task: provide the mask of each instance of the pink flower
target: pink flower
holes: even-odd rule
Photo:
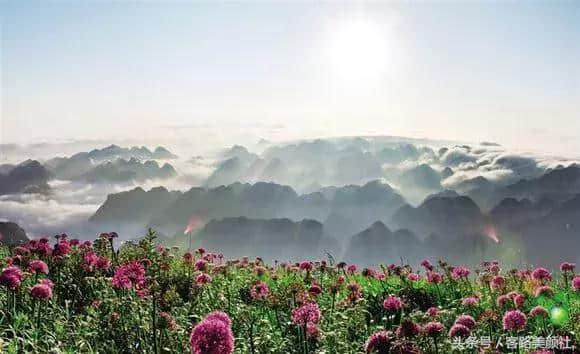
[[[435,307],[430,307],[426,312],[429,316],[433,317],[437,317],[438,316],[438,312],[439,312],[437,308]]]
[[[231,354],[234,350],[234,337],[230,325],[219,319],[214,317],[204,319],[193,328],[190,337],[190,348],[192,354]]]
[[[41,260],[34,260],[29,263],[29,270],[34,273],[41,273],[48,274],[49,270],[47,264]]]
[[[408,319],[404,319],[399,326],[396,331],[396,337],[399,338],[408,338],[413,337],[419,334],[421,330],[420,326]]]
[[[554,294],[554,292],[551,287],[547,286],[540,286],[536,288],[534,292],[535,297],[545,296],[546,297],[552,298]]]
[[[580,276],[576,276],[576,278],[575,276],[572,282],[572,285],[575,291],[580,291]]]
[[[208,320],[216,320],[220,321],[224,323],[229,327],[231,327],[231,320],[228,315],[224,312],[220,311],[214,311],[207,315],[205,319]]]
[[[250,293],[252,298],[255,300],[265,300],[267,297],[269,293],[269,289],[267,284],[263,282],[259,282],[251,287]]]
[[[498,275],[493,277],[490,283],[490,285],[493,290],[497,290],[502,289],[505,285],[505,278],[502,276]]]
[[[353,264],[352,264],[347,267],[347,271],[349,274],[353,274],[356,273],[357,269],[357,266]]]
[[[198,286],[202,286],[208,284],[212,282],[212,278],[209,274],[205,273],[200,273],[196,278],[196,283]]]
[[[464,325],[460,324],[454,324],[451,328],[448,335],[453,338],[454,337],[464,337],[462,338],[468,337],[471,333],[470,329]]]
[[[114,274],[112,281],[113,286],[117,288],[131,289],[132,288],[141,289],[145,284],[145,268],[140,262],[132,261],[124,264],[116,268]]]
[[[63,239],[56,244],[54,248],[53,255],[53,256],[57,257],[61,256],[66,256],[71,251],[71,247],[69,242]]]
[[[5,267],[0,275],[0,284],[8,288],[13,290],[17,288],[21,285],[23,275],[19,267],[13,266]]]
[[[365,352],[368,354],[374,353],[377,354],[388,354],[390,349],[391,343],[391,338],[392,336],[390,332],[384,331],[380,331],[371,335],[367,340],[365,344]]]
[[[436,284],[441,283],[443,278],[441,274],[434,272],[431,271],[427,273],[427,282],[434,284]]]
[[[312,284],[309,289],[308,292],[312,295],[316,296],[321,294],[322,292],[322,288],[317,284]]]
[[[467,268],[463,266],[457,266],[459,267],[454,267],[451,273],[452,277],[457,280],[462,278],[465,279],[469,276],[470,272],[471,271]]]
[[[466,326],[471,331],[475,327],[476,323],[476,322],[473,317],[472,317],[468,315],[461,315],[455,320],[455,324],[460,324]]]
[[[496,299],[496,303],[498,307],[502,307],[506,305],[510,302],[510,297],[506,295],[501,295]]]
[[[309,322],[306,326],[306,334],[308,338],[317,338],[319,335],[319,331],[317,326],[315,323]]]
[[[312,262],[308,261],[302,261],[299,266],[300,270],[304,270],[309,272],[312,271],[313,267],[313,266]]]
[[[440,322],[434,321],[435,322],[430,322],[424,325],[423,328],[423,333],[427,336],[434,337],[442,333],[445,328],[444,327]]]
[[[514,304],[516,308],[519,308],[523,306],[526,300],[526,297],[522,294],[518,294],[513,298]]]
[[[535,269],[532,273],[532,278],[535,280],[542,282],[547,281],[551,281],[552,277],[550,273],[547,269],[540,267]]]
[[[389,311],[397,311],[401,309],[403,304],[400,298],[390,295],[384,300],[383,304],[383,308]]]
[[[575,264],[574,263],[566,262],[562,262],[560,266],[560,270],[563,272],[573,272],[575,268]]]
[[[304,326],[309,323],[316,323],[320,320],[321,314],[317,303],[306,303],[300,307],[292,310],[292,322],[297,325],[301,325]]]
[[[462,305],[467,306],[475,306],[478,304],[479,300],[478,298],[474,297],[469,297],[464,299],[463,298]]]
[[[543,317],[548,317],[548,312],[544,307],[540,306],[536,306],[530,310],[529,316],[533,318],[534,317],[540,316]]]
[[[31,296],[36,299],[39,300],[47,300],[52,297],[52,291],[53,285],[51,281],[46,279],[42,279],[45,281],[40,281],[39,284],[34,285],[30,290]]]
[[[502,321],[503,325],[503,329],[507,331],[517,331],[522,330],[526,327],[527,321],[526,315],[522,312],[518,310],[513,310],[505,313]]]
[[[407,279],[410,281],[415,282],[419,280],[419,275],[416,273],[410,273],[409,275],[408,273]]]
[[[205,260],[201,259],[197,261],[196,260],[194,267],[195,265],[195,269],[199,271],[205,271],[207,268],[207,262]]]

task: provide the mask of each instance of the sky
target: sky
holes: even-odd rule
[[[580,152],[580,1],[465,1],[293,2],[95,1],[72,2],[0,1],[0,36],[1,94],[0,143],[29,143],[88,139],[141,139],[153,141],[210,141],[211,136],[231,145],[241,138],[277,140],[350,135],[394,135],[465,141],[492,141],[516,148],[542,151],[565,155]]]

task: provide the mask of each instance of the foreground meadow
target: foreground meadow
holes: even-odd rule
[[[62,235],[52,242],[47,239],[36,240],[17,247],[3,247],[0,281],[0,353],[36,352],[103,353],[357,353],[396,353],[507,352],[528,353],[575,352],[580,340],[580,276],[575,274],[575,265],[565,262],[554,272],[541,268],[504,270],[498,262],[485,262],[475,269],[424,260],[417,270],[408,265],[392,265],[371,269],[359,269],[354,265],[327,260],[266,264],[259,258],[230,260],[202,249],[185,253],[158,245],[154,232],[139,241],[114,249],[115,232],[103,234],[93,242],[80,242]]]

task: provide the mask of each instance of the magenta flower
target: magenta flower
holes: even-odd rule
[[[560,266],[560,270],[563,272],[573,272],[575,268],[575,264],[574,263],[566,262],[562,262]]]
[[[29,263],[29,270],[34,273],[39,274],[39,273],[48,274],[49,270],[47,264],[41,260],[34,260]]]
[[[430,261],[427,259],[423,259],[420,264],[422,266],[428,271],[432,271],[434,268]]]
[[[544,307],[540,306],[536,306],[530,310],[529,316],[533,318],[536,317],[540,316],[541,317],[548,317],[548,312]]]
[[[430,307],[426,312],[429,316],[433,317],[437,317],[438,315],[439,310],[435,307]]]
[[[388,354],[390,350],[392,336],[390,332],[386,331],[380,331],[371,335],[367,340],[365,344],[365,353],[370,354]]]
[[[190,337],[190,348],[192,354],[231,354],[234,350],[234,337],[230,325],[216,317],[204,319],[193,328]]]
[[[46,279],[42,279],[39,283],[35,285],[30,289],[30,293],[32,297],[38,300],[47,300],[52,297],[52,292],[53,284],[50,280]]]
[[[505,285],[506,282],[504,277],[499,275],[497,275],[492,278],[490,282],[490,285],[493,290],[497,290],[502,289]]]
[[[19,267],[13,266],[5,267],[0,275],[0,284],[8,288],[13,290],[18,288],[21,284],[23,275],[22,276],[22,272]]]
[[[572,286],[575,291],[580,291],[580,276],[575,276],[572,282]]]
[[[399,338],[409,338],[417,336],[420,333],[421,329],[419,325],[412,321],[408,319],[404,319],[399,326],[396,331],[396,337]]]
[[[207,261],[201,259],[197,261],[196,260],[194,267],[195,265],[195,269],[199,271],[205,271],[207,268]]]
[[[383,304],[383,308],[389,311],[397,311],[401,309],[403,304],[400,298],[390,295],[384,300]]]
[[[231,327],[231,320],[228,315],[224,312],[220,311],[214,311],[207,315],[205,319],[208,320],[216,320],[220,321],[224,323],[229,327]]]
[[[464,299],[463,298],[462,305],[470,307],[478,305],[479,299],[475,297],[468,297]]]
[[[53,253],[53,256],[58,257],[66,256],[71,251],[71,247],[70,243],[66,240],[62,239],[55,245]]]
[[[466,315],[461,315],[455,320],[455,324],[460,324],[466,326],[470,331],[473,330],[476,324],[476,322],[472,316]]]
[[[316,323],[308,322],[306,326],[306,334],[308,338],[317,338],[319,335],[320,333]]]
[[[423,326],[423,333],[427,336],[433,337],[437,336],[442,333],[445,328],[444,327],[441,323],[437,321],[433,321],[428,323]]]
[[[312,262],[308,261],[302,261],[299,266],[300,270],[304,270],[309,272],[312,271],[313,267],[313,266]]]
[[[526,327],[527,321],[526,315],[522,312],[518,310],[513,310],[505,313],[502,321],[503,325],[503,329],[507,331],[517,331],[522,330]]]
[[[460,337],[464,338],[469,336],[471,333],[470,329],[464,325],[460,324],[454,324],[450,329],[449,333],[449,337]]]
[[[252,286],[250,291],[251,297],[255,300],[265,300],[267,297],[269,293],[269,289],[267,284],[263,282],[258,282],[258,283]]]
[[[196,278],[196,283],[198,286],[202,286],[208,284],[212,282],[212,278],[209,274],[205,273],[200,273]]]
[[[533,279],[541,282],[550,281],[552,278],[551,274],[547,269],[540,267],[535,269],[532,273],[532,277]]]
[[[463,266],[457,266],[459,267],[454,267],[451,273],[452,277],[457,280],[462,278],[465,279],[469,276],[470,272],[471,271],[467,268]]]
[[[518,294],[513,298],[514,304],[516,308],[519,308],[523,306],[526,300],[526,299],[525,295],[521,294]]]
[[[304,326],[310,323],[316,323],[320,320],[321,316],[320,310],[317,303],[306,303],[300,307],[293,310],[291,316],[293,324]]]
[[[312,284],[309,289],[308,291],[311,295],[316,296],[321,294],[322,292],[322,288],[317,284]]]
[[[145,276],[145,269],[143,265],[139,262],[135,261],[131,261],[124,264],[116,268],[114,274],[112,281],[113,286],[117,288],[131,289],[132,288],[140,289],[144,286],[146,281]]]
[[[509,296],[507,295],[500,295],[496,300],[496,305],[499,307],[503,307],[507,305],[510,301],[511,300]]]
[[[554,292],[552,288],[548,286],[540,286],[536,288],[534,292],[535,297],[538,297],[543,296],[551,298],[554,296]]]
[[[426,277],[428,283],[437,284],[442,282],[443,278],[441,274],[435,272],[429,271],[431,272],[428,272]]]
[[[415,282],[419,280],[419,275],[416,273],[410,273],[409,275],[408,273],[407,279],[410,281]]]
[[[353,264],[352,264],[347,267],[347,271],[349,274],[353,274],[356,273],[357,269],[357,266]]]

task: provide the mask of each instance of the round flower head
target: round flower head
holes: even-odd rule
[[[128,262],[116,268],[115,271],[112,282],[113,286],[117,288],[122,288],[129,289],[134,288],[138,289],[142,288],[145,284],[145,268],[140,262],[132,261],[133,262]]]
[[[306,334],[308,338],[316,338],[320,335],[319,330],[317,326],[317,324],[310,322],[306,324]]]
[[[49,270],[47,264],[41,260],[34,260],[29,263],[29,270],[34,273],[41,273],[48,274]]]
[[[419,334],[421,330],[420,326],[412,321],[407,319],[406,319],[401,322],[401,323],[399,327],[397,328],[396,333],[396,337],[399,338],[408,338],[413,337]]]
[[[269,293],[269,289],[267,284],[263,282],[259,282],[251,287],[250,291],[251,297],[255,300],[262,300],[266,299]]]
[[[469,336],[471,333],[470,329],[464,325],[460,324],[454,324],[449,331],[449,337],[460,337],[464,338]]]
[[[532,273],[532,277],[533,279],[541,282],[549,281],[553,278],[552,277],[550,273],[547,269],[540,267],[535,269]]]
[[[548,286],[540,286],[535,289],[534,294],[537,297],[543,296],[551,298],[554,296],[554,292],[552,288]]]
[[[21,271],[19,267],[13,266],[5,267],[0,275],[0,284],[8,288],[13,290],[19,287],[22,281],[23,276]]]
[[[356,265],[352,264],[347,267],[347,272],[351,274],[352,274],[356,273],[357,269]]]
[[[439,310],[435,307],[430,307],[426,312],[429,316],[433,317],[437,317],[438,315]]]
[[[503,276],[497,275],[492,278],[490,282],[490,285],[493,290],[497,290],[503,288],[505,285],[505,279]]]
[[[212,282],[212,277],[208,274],[204,273],[200,273],[196,278],[196,283],[198,286],[202,286],[208,284]]]
[[[427,282],[435,284],[441,283],[443,278],[441,274],[434,272],[430,271],[429,273],[428,271],[426,278],[427,278]]]
[[[201,271],[205,271],[207,268],[207,261],[201,259],[197,261],[196,260],[194,267],[195,265],[196,270]]]
[[[69,242],[65,240],[61,240],[56,244],[54,248],[53,255],[57,257],[60,256],[64,256],[71,252],[71,246]]]
[[[504,330],[509,331],[517,331],[522,330],[526,327],[527,321],[526,315],[522,312],[518,310],[513,310],[505,313],[502,322]]]
[[[475,327],[476,323],[476,322],[472,316],[466,315],[461,315],[456,319],[455,324],[460,324],[465,326],[471,330]]]
[[[231,328],[225,323],[217,319],[208,319],[206,318],[193,328],[190,337],[190,348],[192,354],[231,354],[234,350],[234,338]]]
[[[434,321],[435,322],[430,322],[424,325],[423,328],[423,333],[427,336],[433,337],[437,336],[442,333],[445,328],[440,322]]]
[[[321,294],[322,292],[322,288],[317,284],[312,284],[309,289],[308,291],[311,295],[316,296]]]
[[[507,305],[510,301],[510,297],[506,295],[500,295],[496,300],[496,304],[498,307],[502,307]]]
[[[427,270],[430,271],[432,271],[434,268],[430,261],[427,259],[423,259],[420,264],[422,266]]]
[[[479,300],[478,298],[474,297],[469,297],[464,299],[463,298],[462,305],[470,307],[476,306],[478,304]]]
[[[383,308],[389,311],[397,311],[402,308],[403,303],[402,302],[400,298],[390,295],[384,300],[383,304]]]
[[[519,308],[523,306],[526,300],[526,297],[522,294],[518,294],[513,298],[514,304],[516,308]]]
[[[575,268],[575,264],[574,263],[566,262],[562,262],[560,266],[560,270],[563,272],[573,272]]]
[[[30,290],[31,296],[36,299],[39,300],[47,300],[52,297],[52,289],[53,285],[51,281],[49,280],[47,281],[42,281],[38,284],[34,285]]]
[[[380,331],[371,335],[367,340],[365,344],[365,353],[370,354],[388,354],[390,350],[391,342],[391,333],[387,331]]]
[[[419,275],[416,273],[410,273],[409,275],[408,273],[407,279],[410,281],[415,282],[419,280]]]
[[[309,271],[307,272],[312,271],[313,267],[313,266],[312,262],[308,261],[302,261],[299,266],[300,270]]]
[[[572,282],[572,286],[574,290],[580,292],[580,276],[575,276]]]
[[[465,279],[469,276],[470,272],[471,271],[467,268],[463,266],[457,266],[459,267],[454,267],[451,273],[452,277],[457,280],[458,279]]]
[[[540,306],[536,306],[530,310],[529,316],[533,318],[534,317],[539,317],[537,316],[544,317],[548,317],[548,312],[544,307]]]
[[[317,303],[307,303],[299,307],[292,310],[292,322],[297,325],[305,326],[309,323],[316,323],[320,320],[321,314]]]

